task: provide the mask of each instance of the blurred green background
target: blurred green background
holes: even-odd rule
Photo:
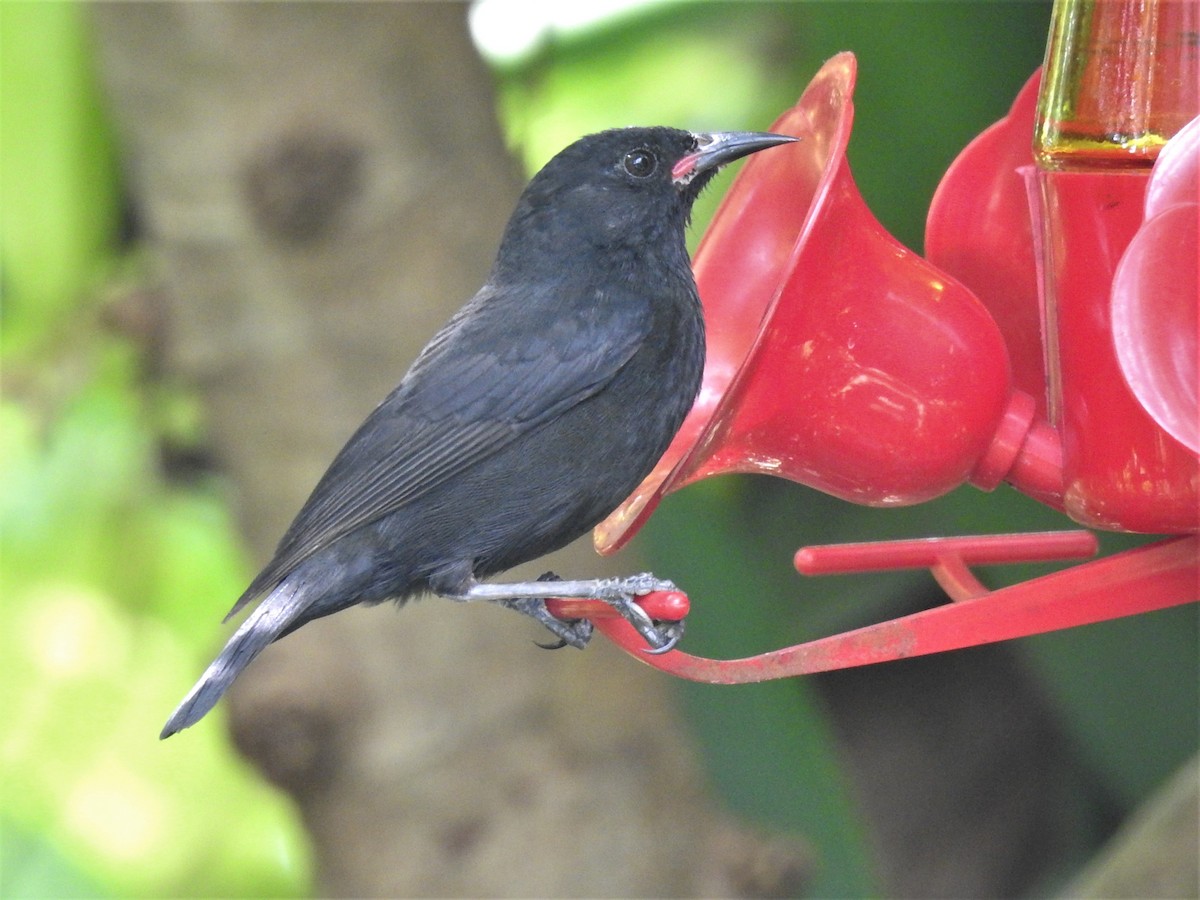
[[[155,740],[164,715],[187,690],[216,639],[217,619],[250,575],[216,477],[177,482],[164,476],[163,456],[203,446],[203,412],[186,388],[159,378],[125,318],[123,299],[144,288],[144,259],[122,195],[120,158],[96,75],[86,5],[6,2],[0,5],[0,229],[3,395],[0,405],[1,687],[0,892],[7,897],[100,896],[290,896],[310,893],[311,875],[302,829],[287,801],[242,764],[220,727],[198,729],[168,758]],[[501,115],[515,151],[531,170],[578,134],[615,124],[659,122],[694,128],[763,128],[793,101],[824,59],[849,48],[860,58],[851,164],[867,204],[901,241],[919,251],[926,208],[940,175],[968,140],[1001,115],[1041,59],[1048,22],[1048,3],[658,3],[569,31],[548,30],[516,56],[494,59]],[[855,626],[935,601],[929,577],[921,574],[801,580],[790,567],[792,551],[810,542],[1068,527],[1063,518],[1006,488],[988,496],[969,489],[909,510],[864,510],[776,480],[729,477],[669,497],[646,530],[641,547],[657,569],[684,581],[697,603],[687,636],[689,652],[714,656],[744,655]],[[1196,612],[1186,608],[1020,642],[1019,657],[1062,727],[1081,775],[1075,829],[1055,866],[1064,878],[1091,856],[1113,825],[1197,749]],[[807,836],[824,861],[812,895],[862,895],[879,891],[878,872],[836,743],[823,682],[811,679],[735,688],[679,685],[679,696],[717,786],[730,808],[757,821]],[[728,182],[726,175],[697,208],[695,240]],[[1046,569],[1016,567],[986,576],[994,587]],[[1105,553],[1137,543],[1127,536],[1104,535]]]

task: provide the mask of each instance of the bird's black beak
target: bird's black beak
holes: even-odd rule
[[[695,134],[696,150],[680,159],[672,169],[673,180],[678,186],[687,185],[698,175],[713,170],[752,153],[774,146],[799,140],[795,137],[763,132],[714,132]]]

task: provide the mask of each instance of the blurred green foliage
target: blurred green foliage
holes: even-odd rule
[[[188,398],[147,378],[141,349],[106,326],[105,301],[123,289],[119,275],[129,264],[116,243],[121,218],[115,152],[94,75],[83,8],[72,3],[5,3],[0,6],[0,67],[2,208],[4,398],[0,403],[0,514],[3,683],[0,710],[0,895],[11,897],[299,895],[309,882],[302,833],[291,809],[240,762],[219,729],[206,729],[187,742],[158,743],[160,724],[206,661],[214,603],[239,593],[246,573],[228,513],[213,486],[178,488],[161,476],[159,441],[194,418]]]
[[[144,350],[108,327],[107,306],[143,276],[137,258],[117,245],[121,216],[114,144],[98,94],[81,6],[6,2],[0,5],[0,256],[3,291],[4,398],[0,402],[1,684],[0,893],[12,897],[298,895],[308,891],[307,859],[295,812],[243,767],[218,726],[160,745],[155,738],[164,716],[193,681],[217,638],[210,613],[239,593],[247,573],[217,484],[172,484],[162,476],[161,441],[195,442],[202,416],[187,393],[148,374]],[[1041,58],[1049,15],[1046,3],[711,3],[669,3],[579,35],[550,39],[525,59],[499,66],[500,108],[515,147],[531,170],[576,135],[603,127],[652,122],[697,128],[766,128],[829,55],[852,48],[860,59],[851,165],[870,208],[901,241],[919,250],[925,211],[939,176],[966,142],[1002,114]],[[659,570],[685,582],[695,601],[687,649],[710,656],[744,655],[872,621],[929,590],[929,578],[918,573],[801,581],[790,567],[791,552],[809,542],[1067,527],[1061,516],[1005,488],[987,496],[968,488],[910,510],[864,510],[775,479],[725,478],[695,486],[668,499],[647,528],[643,546]],[[1021,644],[1084,758],[1129,809],[1197,747],[1196,611],[1184,609],[1027,640]],[[807,837],[821,862],[813,896],[859,896],[879,892],[861,821],[818,697],[807,680],[735,688],[680,685],[681,697],[720,792],[732,810]],[[696,210],[695,241],[730,176],[725,174]],[[1016,567],[986,577],[1016,582],[1045,568]],[[1133,543],[1127,536],[1104,536],[1105,553]]]
[[[5,3],[0,9],[0,83],[4,90],[3,128],[0,132],[0,188],[5,226],[0,232],[0,256],[4,261],[4,350],[15,340],[45,336],[70,317],[80,292],[95,280],[109,256],[109,245],[118,227],[118,189],[111,136],[99,103],[97,84],[91,74],[89,49],[79,9],[67,4]]]

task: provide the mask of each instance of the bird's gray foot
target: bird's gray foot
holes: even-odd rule
[[[497,601],[499,605],[509,608],[528,616],[546,627],[557,639],[557,643],[537,644],[545,649],[560,649],[568,645],[582,650],[589,642],[594,629],[593,623],[586,619],[563,620],[556,617],[546,608],[545,600],[538,598],[518,598]]]
[[[561,649],[569,645],[582,650],[589,642],[594,630],[593,624],[588,619],[561,619],[555,616],[548,610],[544,599],[538,598],[525,597],[496,601],[501,605],[529,616],[543,625],[559,640],[546,644],[534,641],[537,646],[550,650]],[[538,583],[562,581],[554,572],[546,572],[538,578]]]
[[[642,636],[649,646],[644,652],[656,655],[668,652],[676,646],[684,632],[684,621],[662,623],[657,622],[649,616],[636,599],[652,592],[676,590],[676,586],[671,581],[659,579],[647,572],[627,577],[597,580],[592,596],[607,603]]]
[[[621,579],[611,579],[600,582],[596,598],[608,603],[645,639],[649,647],[645,652],[656,655],[670,651],[683,636],[684,621],[661,623],[653,621],[635,599],[654,590],[674,590],[674,584],[659,580],[648,574],[641,574]],[[539,577],[538,582],[562,582],[560,578],[552,572],[548,572]],[[582,646],[560,637],[561,643],[546,647],[556,649],[569,643],[575,646]],[[587,624],[588,638],[592,631],[592,622],[585,620],[574,620],[579,625]]]
[[[676,590],[673,582],[656,578],[648,573],[620,578],[566,581],[551,573],[546,573],[536,581],[510,584],[472,584],[464,591],[442,594],[460,601],[487,600],[519,611],[539,621],[562,642],[550,648],[568,645],[583,648],[591,637],[593,626],[587,619],[561,620],[551,614],[545,605],[545,600],[557,597],[600,600],[608,604],[640,634],[650,647],[645,652],[656,654],[664,653],[674,648],[683,635],[683,621],[663,623],[655,622],[637,602],[637,598],[650,592]]]

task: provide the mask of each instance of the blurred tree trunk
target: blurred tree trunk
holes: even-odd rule
[[[338,447],[399,378],[428,335],[480,285],[521,182],[495,120],[490,80],[468,39],[464,4],[187,4],[93,6],[107,85],[125,141],[132,191],[166,288],[168,372],[199,388],[206,404],[213,450],[236,489],[239,516],[256,559],[263,561]],[[600,644],[584,653],[538,651],[536,626],[504,611],[430,601],[404,609],[352,610],[310,625],[267,651],[230,692],[236,741],[264,773],[294,796],[312,837],[321,892],[338,895],[678,895],[767,891],[760,878],[732,881],[762,846],[747,846],[726,860],[711,853],[722,834],[664,696],[663,681]],[[596,573],[586,548],[552,564],[565,573]]]
[[[1104,849],[1057,895],[1066,898],[1159,897],[1166,898],[1200,898],[1200,866],[1197,862],[1197,848],[1200,844],[1200,756],[1193,756],[1130,815]]]

